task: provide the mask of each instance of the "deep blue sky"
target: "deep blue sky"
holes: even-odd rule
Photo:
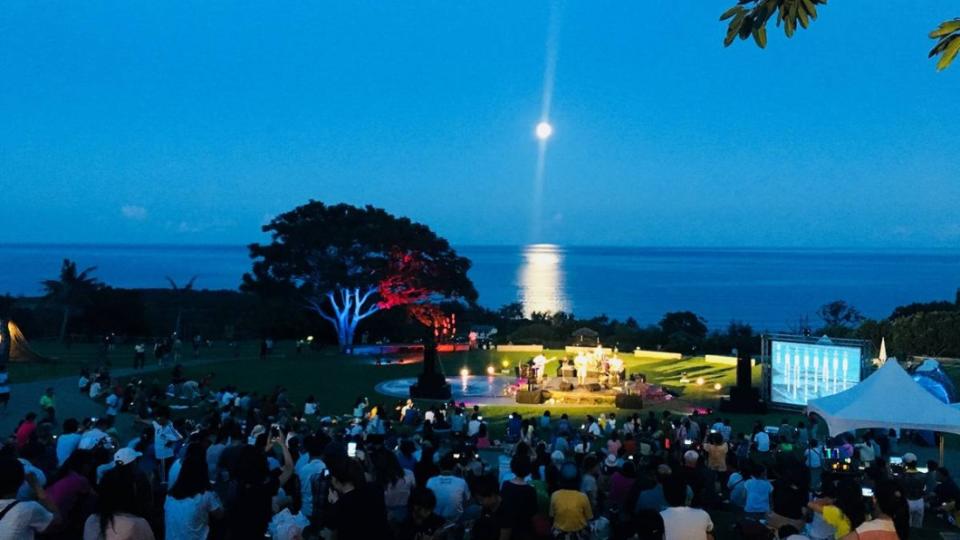
[[[371,203],[425,222],[457,244],[513,244],[527,242],[536,147],[531,133],[540,111],[549,8],[546,2],[210,2],[7,1],[0,25],[0,241],[245,243],[260,238],[259,227],[271,216],[312,198],[329,202]],[[838,1],[821,8],[821,19],[789,41],[772,28],[767,51],[745,42],[722,48],[725,26],[716,19],[734,0],[642,1],[638,2],[568,2],[563,9],[552,116],[556,131],[547,159],[543,240],[568,244],[715,246],[957,246],[960,242],[960,169],[956,164],[960,65],[938,75],[925,55],[933,43],[925,36],[939,21],[960,15],[955,0]]]

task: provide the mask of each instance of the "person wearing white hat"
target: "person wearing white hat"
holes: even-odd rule
[[[113,460],[97,467],[96,472],[98,484],[101,480],[106,472],[118,466],[128,465],[132,463],[137,459],[142,456],[142,453],[128,447],[122,447],[114,453]]]
[[[917,464],[918,460],[916,455],[908,452],[902,456],[902,462],[905,469],[902,478],[904,493],[908,505],[910,526],[912,528],[917,528],[922,527],[924,516],[925,505],[924,501],[926,486],[927,475],[921,472],[917,468]]]

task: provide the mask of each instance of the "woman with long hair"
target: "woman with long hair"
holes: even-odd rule
[[[874,491],[873,501],[874,505],[872,519],[865,521],[844,537],[843,540],[909,540],[909,508],[901,486],[896,481],[889,480],[879,483]]]
[[[86,521],[83,532],[83,540],[153,540],[155,536],[147,520],[137,514],[138,510],[137,481],[132,468],[123,466],[107,471],[100,482],[96,510]]]
[[[408,502],[412,490],[416,484],[414,475],[412,471],[402,468],[396,455],[388,450],[381,450],[373,454],[372,459],[376,482],[383,490],[388,516],[388,521],[393,524],[400,524],[406,519]]]
[[[223,514],[223,508],[219,499],[211,489],[205,451],[200,443],[191,443],[187,447],[179,475],[168,493],[164,504],[166,537],[187,540],[204,540],[208,537],[210,517],[218,518]]]

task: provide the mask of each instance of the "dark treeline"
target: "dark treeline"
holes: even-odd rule
[[[319,344],[336,344],[336,337],[330,326],[302,306],[299,299],[281,294],[266,297],[233,291],[155,289],[120,289],[102,285],[93,290],[81,305],[75,306],[66,338],[75,341],[95,341],[110,333],[122,338],[171,336],[179,314],[182,336],[198,335],[212,339],[251,339],[269,336],[278,339],[301,339],[311,334]],[[497,329],[493,342],[522,344],[535,343],[556,347],[579,341],[594,345],[596,341],[625,350],[638,348],[696,354],[730,354],[733,349],[756,352],[760,333],[771,329],[757,329],[733,320],[724,330],[708,332],[707,321],[690,311],[666,313],[657,324],[641,324],[631,318],[622,321],[602,316],[582,319],[566,313],[535,313],[525,317],[521,305],[512,303],[496,310],[452,304],[445,308],[457,314],[457,335],[464,336],[475,326],[491,326]],[[841,301],[831,302],[818,311],[818,320],[799,319],[795,325],[780,331],[870,340],[877,351],[881,338],[886,338],[888,352],[901,358],[911,355],[960,357],[960,304],[955,300],[913,304],[897,307],[887,319],[864,319],[855,308]],[[57,338],[63,320],[62,306],[47,298],[4,298],[10,316],[30,339]],[[386,310],[365,320],[356,341],[409,341],[423,338],[425,329],[402,310]],[[573,333],[582,327],[597,332],[598,337],[574,338]]]

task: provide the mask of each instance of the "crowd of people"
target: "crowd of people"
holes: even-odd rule
[[[169,385],[152,387],[137,379],[119,385],[104,371],[83,374],[79,389],[97,399],[107,398],[104,417],[56,420],[55,412],[28,413],[0,451],[0,539],[184,539],[306,538],[428,540],[640,539],[703,540],[716,536],[738,538],[904,540],[927,519],[952,520],[960,490],[946,469],[929,462],[922,468],[914,454],[897,455],[896,434],[882,433],[823,440],[815,422],[786,422],[772,430],[758,423],[750,432],[735,432],[729,420],[695,413],[685,417],[669,412],[621,415],[614,412],[576,423],[567,416],[510,414],[497,441],[479,408],[452,403],[421,408],[411,400],[389,408],[359,397],[353,410],[342,416],[323,416],[313,395],[297,406],[281,386],[265,395],[190,381],[175,366]],[[115,431],[114,416],[128,410],[143,428],[127,440]],[[200,405],[173,416],[167,402],[188,386]]]

